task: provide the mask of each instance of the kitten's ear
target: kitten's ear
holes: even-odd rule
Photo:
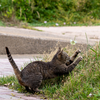
[[[59,47],[57,53],[61,52],[61,47]]]
[[[63,51],[64,50],[60,51],[57,55],[58,58],[62,58],[61,57],[63,53]]]

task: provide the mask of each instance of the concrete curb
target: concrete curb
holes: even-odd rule
[[[6,46],[9,47],[10,50],[12,54],[43,54],[45,51],[45,53],[49,53],[57,47],[62,46],[60,47],[65,47],[69,46],[67,47],[71,48],[71,46],[69,42],[66,42],[54,40],[48,40],[38,39],[30,38],[20,37],[14,36],[0,35],[0,54],[5,54],[6,52],[5,53],[5,48]],[[84,51],[85,50],[87,49],[87,45],[85,44],[79,44],[79,43],[73,47],[78,48],[79,48]]]

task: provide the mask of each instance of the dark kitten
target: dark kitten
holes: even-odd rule
[[[75,54],[70,58],[63,50],[62,51],[60,47],[57,52],[54,56],[52,60],[49,62],[35,61],[31,63],[29,63],[21,72],[18,68],[11,55],[8,48],[6,46],[6,52],[9,60],[14,70],[16,76],[20,84],[21,85],[25,87],[27,91],[31,90],[33,92],[39,92],[38,87],[41,85],[42,81],[43,80],[53,78],[57,76],[58,75],[66,74],[72,71],[75,67],[82,59],[82,57],[78,57],[75,62],[73,62],[76,57],[77,56],[79,52],[77,53],[76,51]],[[67,65],[69,66],[66,66]]]

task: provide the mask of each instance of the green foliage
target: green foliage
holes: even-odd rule
[[[4,17],[7,18],[11,17],[13,7],[12,9],[12,0],[0,0],[0,14],[1,16],[0,17]]]
[[[56,22],[61,24],[62,26],[65,21],[67,25],[80,24],[88,24],[90,25],[96,23],[100,23],[100,12],[99,14],[100,8],[100,0],[40,0],[42,1],[38,0],[0,0],[0,17],[4,17],[10,19],[14,16],[18,18],[19,20],[26,21],[30,23],[42,23],[46,20],[48,22]]]
[[[2,85],[10,83],[11,84],[14,80],[15,82],[15,77],[13,76],[8,76],[6,77],[1,77],[0,80],[0,85]]]

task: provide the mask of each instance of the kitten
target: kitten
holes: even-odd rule
[[[57,75],[67,74],[67,73],[71,72],[82,59],[82,57],[78,57],[75,62],[73,62],[76,57],[80,52],[78,49],[72,57],[69,57],[66,52],[65,52],[59,48],[57,52],[54,56],[52,60],[50,62],[36,61],[29,63],[21,72],[18,68],[18,67],[14,61],[9,51],[8,47],[6,47],[6,51],[9,61],[10,62],[12,66],[16,76],[20,84],[21,85],[25,87],[27,91],[31,91],[30,90],[34,93],[34,92],[38,92],[41,91],[37,88],[41,85],[42,81],[43,80],[52,78],[57,77]]]

